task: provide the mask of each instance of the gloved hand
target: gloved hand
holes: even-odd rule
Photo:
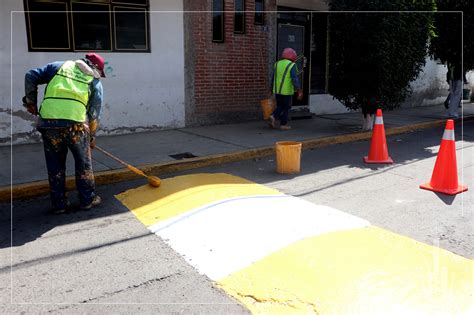
[[[92,119],[94,120],[90,120],[88,124],[85,125],[87,125],[89,130],[87,131],[91,134],[95,134],[98,128],[98,126],[99,124],[97,119]]]
[[[96,138],[93,136],[91,136],[90,139],[90,148],[93,149],[95,148],[96,142]]]
[[[298,100],[302,100],[303,98],[303,91],[302,90],[298,90],[297,93],[297,98]]]
[[[37,108],[35,104],[30,102],[26,96],[25,95],[22,99],[23,105],[27,110],[27,111],[33,115],[38,115]]]

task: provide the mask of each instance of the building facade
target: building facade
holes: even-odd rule
[[[275,59],[274,46],[275,37],[271,14],[264,13],[263,10],[276,10],[275,1],[265,1],[245,0],[230,1],[212,0],[184,0],[184,7],[185,36],[186,108],[186,121],[187,125],[204,124],[209,124],[256,119],[260,113],[259,102],[269,91],[269,67]],[[254,11],[258,8],[258,1],[261,5],[259,11]]]
[[[7,144],[12,138],[14,143],[25,143],[39,141],[40,136],[35,130],[35,117],[26,113],[21,103],[21,99],[24,94],[24,75],[27,70],[53,61],[83,58],[87,51],[96,51],[106,58],[106,72],[107,78],[103,80],[104,90],[104,104],[101,117],[100,134],[117,134],[169,128],[185,127],[184,45],[183,2],[174,0],[99,0],[95,1],[83,0],[46,1],[28,0],[1,0],[0,5],[1,38],[9,39],[0,43],[0,65],[2,69],[0,91],[0,143]],[[28,20],[28,9],[63,11],[61,13],[53,13],[41,19],[34,15]],[[96,13],[80,13],[72,10],[90,10]]]
[[[345,112],[346,108],[327,94],[326,53],[328,7],[324,0],[4,0],[0,1],[0,33],[2,38],[11,39],[0,42],[0,65],[3,70],[0,74],[0,144],[37,142],[40,138],[35,129],[35,118],[27,113],[20,104],[24,92],[24,75],[27,70],[53,61],[82,58],[86,52],[95,51],[105,56],[107,77],[104,81],[104,103],[99,134],[108,135],[200,125],[237,122],[261,119],[260,100],[269,96],[272,67],[282,49],[289,46],[295,48],[299,55],[300,79],[303,85],[304,99],[294,105],[294,115],[319,114]],[[406,102],[406,106],[441,103],[446,92],[444,77],[446,71],[444,67],[428,60],[424,73],[413,84],[415,94]]]

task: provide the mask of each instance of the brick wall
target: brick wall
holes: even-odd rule
[[[245,12],[245,34],[234,34],[234,16],[232,12],[224,12],[225,28],[224,43],[212,43],[212,12],[201,12],[197,13],[187,12],[185,16],[185,47],[186,125],[192,125],[215,124],[261,119],[260,100],[266,97],[269,89],[269,70],[274,59],[273,51],[275,35],[275,30],[273,24],[274,14],[265,14],[265,25],[255,25],[253,12]],[[212,9],[212,0],[184,0],[185,11],[208,11]],[[224,11],[234,11],[234,0],[224,0]],[[245,11],[254,11],[254,0],[245,0]],[[276,10],[275,0],[265,2],[265,10]]]

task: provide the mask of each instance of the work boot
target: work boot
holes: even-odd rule
[[[270,114],[269,119],[269,124],[271,128],[275,128],[275,119],[272,114],[271,116]]]
[[[56,215],[63,214],[69,211],[65,208],[54,208],[50,210],[50,214]]]
[[[51,214],[55,215],[64,214],[72,211],[71,207],[69,203],[69,201],[64,207],[56,208],[53,207],[49,212]]]
[[[80,210],[89,210],[101,204],[101,197],[97,195],[96,195],[91,202],[87,205],[82,205],[80,206]]]

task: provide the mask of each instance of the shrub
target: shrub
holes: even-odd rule
[[[461,64],[461,57],[463,57],[464,73],[474,69],[474,51],[473,47],[474,37],[474,23],[473,19],[474,9],[474,1],[470,0],[437,0],[437,9],[439,12],[435,14],[435,36],[431,39],[430,52],[434,58],[441,60],[444,63],[457,64]],[[463,32],[464,38],[463,45],[461,45]],[[459,12],[442,12],[444,11],[457,11]],[[459,11],[463,11],[463,15]]]
[[[374,112],[375,108],[392,109],[397,107],[412,93],[409,83],[416,78],[424,66],[427,53],[429,36],[433,29],[433,11],[435,7],[433,0],[375,0],[371,1],[361,0],[329,0],[330,11],[370,11],[357,13],[330,13],[329,25],[329,93],[344,104],[347,108],[353,110],[362,108],[363,112]],[[419,12],[414,13],[405,11],[430,11],[425,13]],[[388,12],[369,12],[371,11],[390,11]]]

